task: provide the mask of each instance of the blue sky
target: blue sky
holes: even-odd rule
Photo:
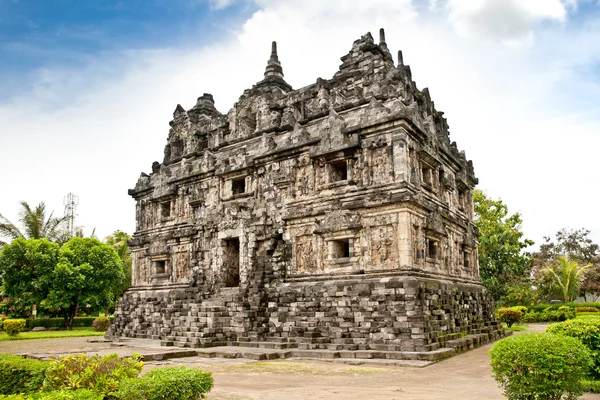
[[[522,212],[525,234],[537,242],[564,227],[589,228],[600,243],[600,221],[595,210],[600,192],[600,170],[595,162],[600,141],[600,4],[597,0],[201,0],[146,1],[0,0],[0,177],[2,181],[0,213],[16,221],[19,201],[44,202],[61,215],[63,196],[72,191],[80,197],[77,224],[103,237],[117,229],[134,232],[134,201],[126,195],[142,171],[148,172],[153,161],[161,161],[173,110],[179,102],[188,110],[204,92],[213,93],[218,110],[227,112],[244,90],[261,79],[273,39],[277,40],[286,80],[296,88],[333,75],[355,39],[370,30],[376,36],[379,27],[386,28],[387,42],[393,55],[400,48],[419,88],[429,87],[437,108],[445,112],[453,138],[473,162],[482,187],[490,196],[502,198],[513,212]]]
[[[73,0],[0,0],[0,60],[0,73],[12,79],[5,79],[1,98],[9,97],[16,92],[28,89],[23,84],[28,75],[42,68],[83,67],[96,61],[99,57],[139,49],[168,48],[173,46],[194,48],[214,42],[222,35],[230,34],[228,28],[239,24],[255,10],[253,4],[247,2],[234,7],[216,8],[214,4],[200,0],[149,0],[126,0],[122,1],[106,0],[89,1]]]

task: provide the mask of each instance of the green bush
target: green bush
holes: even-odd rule
[[[554,310],[550,309],[546,309],[546,311],[539,312],[531,311],[527,313],[522,317],[521,321],[525,323],[552,322],[557,322],[564,321],[575,318],[576,314],[573,309],[566,307],[568,308],[556,309]]]
[[[27,393],[34,392],[40,389],[44,380],[46,370],[50,364],[36,360],[23,358],[23,357],[4,354],[0,354],[0,394],[8,394]]]
[[[48,392],[27,394],[28,395],[21,394],[2,396],[0,396],[0,400],[102,400],[105,396],[86,389],[80,389],[76,390],[64,390]]]
[[[106,332],[110,326],[110,321],[107,317],[101,316],[100,316],[93,321],[93,327],[95,331],[100,332]]]
[[[594,365],[591,370],[593,379],[600,379],[600,320],[596,319],[577,319],[553,324],[547,328],[547,332],[577,338],[591,351],[594,361]]]
[[[29,318],[27,321],[27,328],[30,329],[36,327],[53,328],[66,329],[64,318],[39,318],[34,320]],[[98,318],[94,317],[75,317],[73,323],[73,327],[93,327],[93,321]],[[113,317],[108,317],[109,321],[112,323]]]
[[[584,380],[582,382],[583,390],[584,392],[589,393],[600,393],[600,381]]]
[[[80,354],[75,355],[63,356],[52,362],[46,372],[46,377],[42,390],[47,391],[81,388],[90,389],[105,396],[116,390],[122,379],[137,377],[142,369],[143,363],[139,354],[135,354],[131,357],[119,358],[117,354],[102,356],[97,355],[90,357]]]
[[[502,322],[506,323],[508,327],[510,327],[515,323],[519,322],[521,319],[522,315],[521,311],[518,310],[513,308],[503,308],[498,311],[499,320]]]
[[[569,336],[539,333],[531,333],[506,338],[497,342],[490,351],[492,368],[494,377],[509,400],[524,400],[535,399],[560,400],[565,394],[567,399],[575,399],[583,393],[581,381],[586,375],[592,364],[591,352],[578,340]]]
[[[180,367],[166,367],[153,370],[139,379],[129,379],[124,381],[115,395],[118,399],[125,400],[137,400],[141,399],[152,400],[193,400],[205,398],[205,394],[209,392],[213,386],[213,379],[211,373],[192,368]]]
[[[20,332],[22,332],[26,325],[26,321],[23,319],[6,319],[3,323],[3,327],[5,331],[8,335],[12,337],[16,337]]]
[[[524,306],[514,306],[512,307],[508,307],[511,309],[520,311],[522,315],[526,314],[528,312],[528,308]]]

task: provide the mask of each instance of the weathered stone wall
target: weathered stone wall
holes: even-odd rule
[[[466,335],[487,334],[492,341],[502,333],[493,315],[493,304],[480,285],[414,276],[390,276],[378,278],[360,276],[313,281],[293,281],[274,285],[265,290],[261,299],[253,304],[246,290],[224,289],[216,296],[204,300],[197,290],[181,289],[154,291],[130,291],[120,304],[113,332],[124,336],[162,339],[164,343],[196,347],[231,344],[250,341],[268,341],[273,338],[281,338],[294,343],[301,349],[414,351],[429,351],[444,347],[450,342]],[[129,324],[124,323],[123,314],[128,316]]]
[[[217,111],[212,95],[205,93],[189,111],[178,105],[173,115],[162,163],[154,162],[151,174],[142,174],[131,194],[136,201],[136,231],[132,238],[133,284],[118,305],[116,320],[109,334],[117,336],[141,335],[187,346],[209,346],[228,342],[294,339],[301,346],[357,348],[368,346],[390,346],[397,349],[432,350],[458,336],[485,331],[492,336],[497,334],[490,303],[480,285],[477,248],[477,230],[473,222],[472,191],[477,182],[472,164],[449,138],[448,124],[442,113],[436,110],[427,89],[418,90],[400,52],[395,66],[382,31],[378,45],[369,33],[356,41],[333,77],[294,91],[285,81],[274,44],[263,79],[245,92],[227,115]]]

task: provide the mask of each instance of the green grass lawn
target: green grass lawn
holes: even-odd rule
[[[526,324],[524,324],[516,323],[509,327],[505,324],[507,323],[503,323],[503,328],[514,332],[527,330],[530,327]]]
[[[16,337],[11,338],[4,332],[0,333],[0,341],[17,340],[40,339],[75,337],[104,336],[105,332],[97,332],[92,329],[94,328],[75,328],[71,331],[52,331],[30,332],[22,332]]]
[[[577,319],[582,318],[600,318],[600,312],[580,312],[575,314]]]

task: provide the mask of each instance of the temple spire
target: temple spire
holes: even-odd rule
[[[387,44],[385,40],[385,33],[384,28],[380,28],[379,35],[379,45],[380,47],[383,51],[388,59],[393,62],[393,58],[387,46]]]
[[[272,43],[271,55],[269,59],[265,70],[264,77],[266,78],[270,77],[274,77],[283,78],[283,72],[280,61],[279,61],[277,53],[277,44],[275,40]]]

